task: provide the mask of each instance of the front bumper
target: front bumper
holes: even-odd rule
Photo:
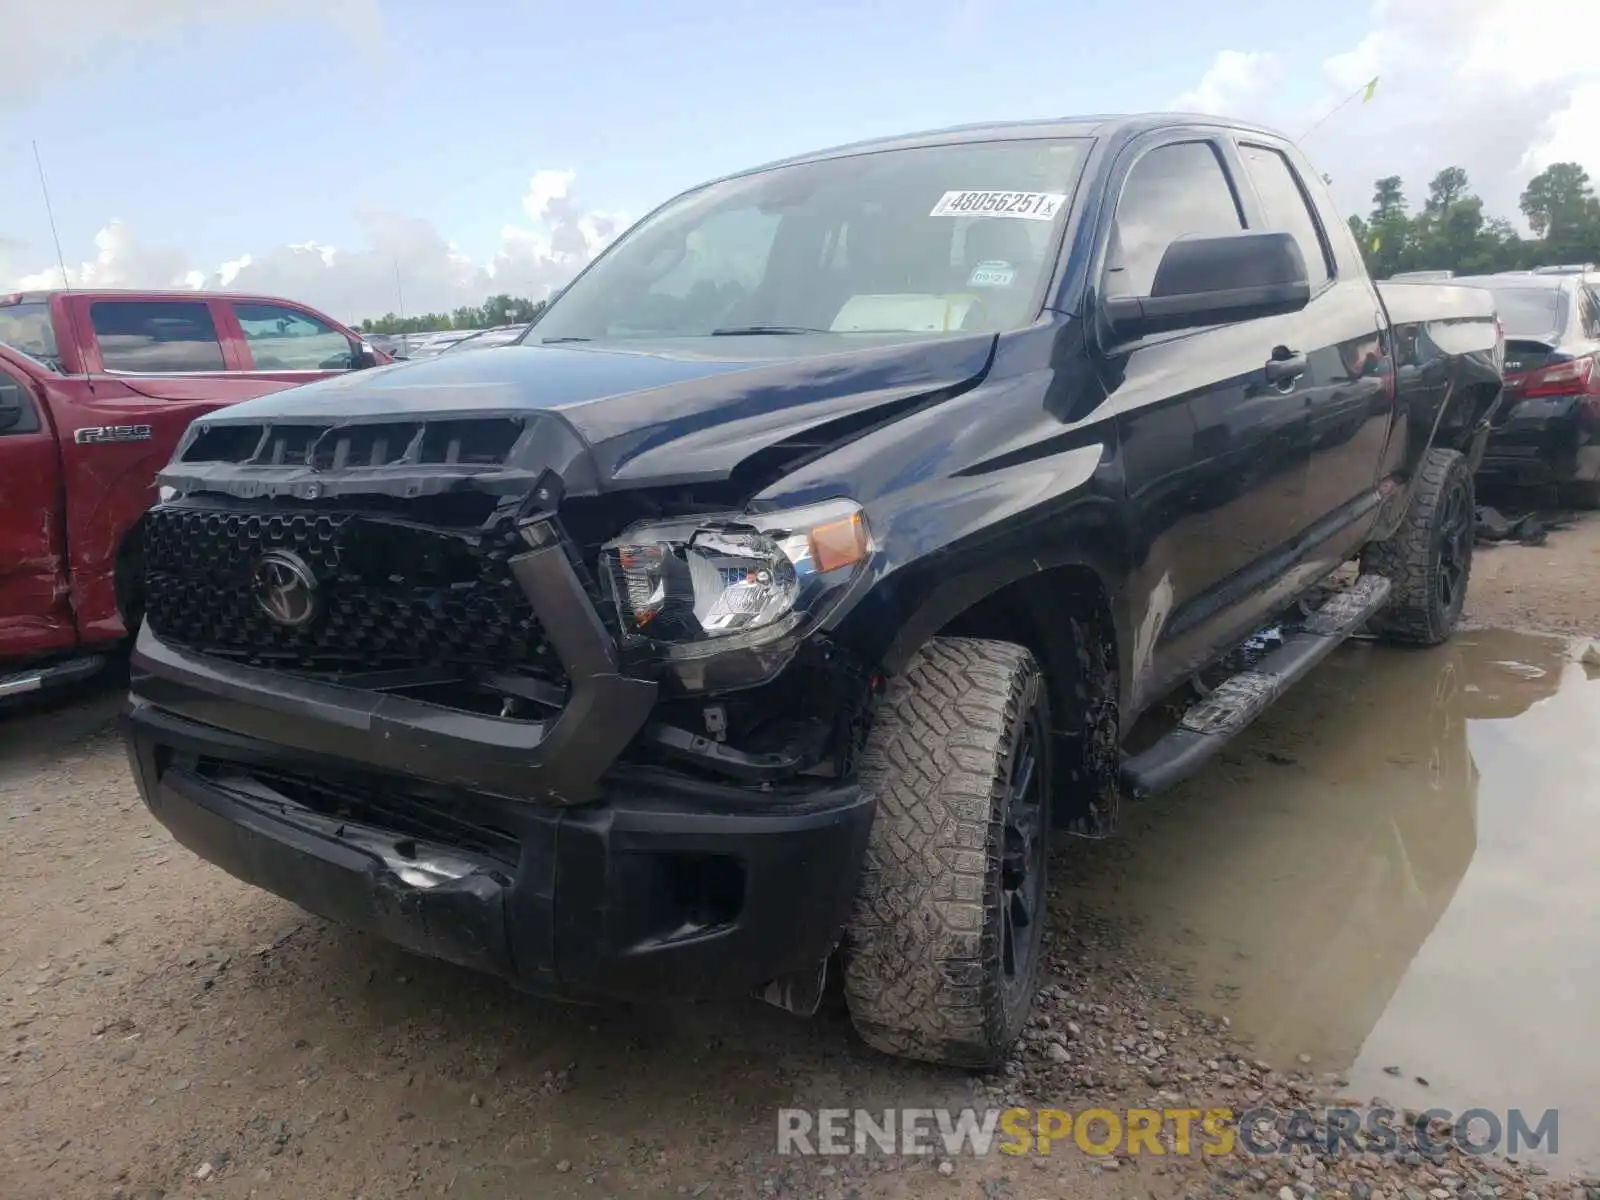
[[[136,696],[124,718],[130,759],[144,803],[183,845],[237,877],[337,922],[368,930],[413,951],[498,975],[530,991],[579,999],[694,996],[748,990],[782,975],[815,967],[833,948],[852,902],[874,808],[854,784],[760,794],[657,772],[619,770],[583,805],[544,804],[425,784],[415,778],[373,772],[359,761],[307,752],[282,738],[267,740],[216,727]],[[307,803],[306,797],[357,796],[346,804]],[[203,693],[179,708],[203,710]],[[393,744],[391,762],[410,751]],[[308,781],[298,793],[284,779]]]

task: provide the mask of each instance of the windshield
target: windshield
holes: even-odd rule
[[[1073,139],[1031,139],[882,151],[772,169],[716,183],[682,196],[636,227],[569,286],[540,318],[527,341],[601,340],[699,337],[750,332],[855,334],[989,332],[1026,325],[1036,317],[1082,157],[1083,142]]]
[[[58,372],[62,370],[48,302],[39,301],[0,306],[0,342],[22,352]]]
[[[1562,292],[1557,288],[1496,288],[1491,289],[1495,298],[1498,314],[1507,337],[1547,337],[1558,333],[1562,324],[1561,306]]]

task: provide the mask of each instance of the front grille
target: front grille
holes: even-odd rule
[[[145,533],[147,618],[156,634],[171,644],[251,664],[322,674],[342,674],[410,668],[523,669],[557,682],[565,680],[560,665],[507,562],[518,546],[513,533],[480,534],[425,527],[354,513],[282,512],[265,513],[184,507],[157,507],[148,514]],[[291,554],[314,575],[320,610],[305,624],[290,627],[271,618],[261,604],[255,575],[264,555],[275,550]]]
[[[277,425],[222,423],[202,426],[194,441],[185,448],[180,459],[186,463],[226,462],[273,466],[309,466],[319,470],[390,466],[401,463],[490,467],[504,463],[526,428],[520,419],[498,418],[444,418],[421,422],[385,421]]]
[[[203,757],[196,763],[199,775],[219,780],[244,772],[288,800],[319,813],[443,847],[482,855],[515,867],[520,856],[520,842],[505,820],[499,821],[490,801],[443,794],[430,794],[405,781],[380,779],[330,779],[253,766],[247,767]]]

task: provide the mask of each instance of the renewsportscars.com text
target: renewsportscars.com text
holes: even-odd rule
[[[984,1156],[994,1152],[1013,1155],[1046,1154],[1070,1146],[1090,1155],[1267,1155],[1291,1153],[1298,1145],[1329,1153],[1395,1153],[1402,1149],[1441,1150],[1451,1147],[1472,1155],[1533,1150],[1558,1153],[1559,1111],[1546,1110],[1532,1123],[1521,1110],[1470,1109],[1458,1114],[1434,1108],[1409,1119],[1392,1109],[1332,1107],[1312,1109],[1148,1108],[1069,1110],[1016,1108],[1003,1109],[902,1108],[871,1111],[860,1109],[778,1110],[777,1151],[780,1155],[929,1154]]]

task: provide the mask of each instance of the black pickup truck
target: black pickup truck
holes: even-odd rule
[[[856,1027],[872,1046],[932,1061],[985,1065],[1003,1056],[1027,1017],[1040,970],[1049,830],[1109,834],[1121,797],[1147,795],[1195,770],[1346,636],[1363,627],[1412,644],[1446,640],[1460,615],[1471,563],[1474,469],[1501,392],[1503,345],[1488,294],[1463,286],[1374,285],[1318,176],[1285,138],[1255,127],[1159,115],[976,127],[849,146],[734,175],[683,194],[643,219],[571,283],[517,345],[322,381],[202,418],[177,450],[146,528],[147,618],[136,647],[126,731],[144,801],[182,843],[246,881],[409,947],[566,998],[678,996],[742,989],[809,1013],[834,962]]]

